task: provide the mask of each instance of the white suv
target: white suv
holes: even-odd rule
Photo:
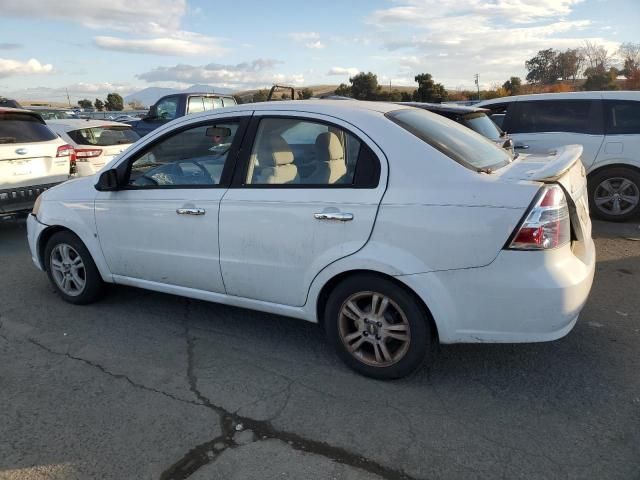
[[[35,200],[41,192],[68,179],[70,172],[70,161],[74,148],[67,144],[49,129],[38,114],[27,110],[0,107],[0,215],[15,213],[31,209]]]
[[[582,161],[588,174],[589,200],[593,214],[602,219],[614,221],[624,221],[640,215],[640,91],[603,91],[529,95],[500,98],[481,102],[476,106],[490,109],[493,114],[500,116],[501,126],[513,139],[516,151],[530,153],[543,153],[568,144],[581,144],[583,148]]]

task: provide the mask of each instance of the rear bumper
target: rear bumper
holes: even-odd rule
[[[0,189],[0,214],[8,214],[31,210],[37,197],[46,190],[63,182],[57,182],[48,184],[38,185],[8,189]]]
[[[441,343],[507,343],[551,341],[562,337],[570,332],[587,300],[593,281],[595,266],[595,245],[590,237],[582,246],[580,256],[576,256],[569,245],[550,252],[532,252],[503,250],[494,261],[486,267],[437,272],[397,277],[420,295],[431,310],[438,329]]]
[[[43,270],[45,269],[41,262],[38,253],[38,242],[41,234],[48,226],[39,222],[33,214],[30,214],[27,218],[27,238],[33,262],[38,269]]]

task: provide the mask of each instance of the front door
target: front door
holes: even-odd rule
[[[220,237],[221,267],[227,294],[291,306],[304,306],[309,287],[315,276],[329,264],[362,248],[369,238],[386,184],[387,168],[385,157],[375,145],[367,143],[362,133],[334,118],[308,114],[279,112],[256,113],[249,128],[237,176],[222,200],[220,214]]]
[[[205,121],[170,132],[124,161],[128,163],[128,172],[122,189],[112,192],[100,192],[96,198],[95,211],[98,233],[107,264],[114,275],[203,290],[224,293],[219,264],[218,235],[218,218],[220,201],[228,185],[239,142],[243,133],[246,121],[222,119]]]

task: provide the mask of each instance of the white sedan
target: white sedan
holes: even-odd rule
[[[111,121],[84,119],[68,119],[46,120],[48,127],[56,133],[66,142],[74,147],[74,153],[72,159],[72,173],[78,176],[87,176],[94,175],[107,163],[141,137],[127,124]]]
[[[392,104],[327,100],[249,104],[182,117],[156,130],[106,166],[98,178],[75,179],[42,194],[28,220],[28,238],[35,265],[46,272],[62,299],[81,305],[97,300],[108,282],[280,314],[321,324],[338,353],[353,370],[377,378],[399,378],[417,369],[436,342],[534,342],[558,339],[571,331],[588,296],[594,275],[595,256],[579,145],[560,148],[554,156],[515,159],[473,131],[427,111]]]

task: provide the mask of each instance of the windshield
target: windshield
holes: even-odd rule
[[[48,141],[55,139],[58,136],[48,128],[38,116],[19,112],[0,112],[0,144],[17,143],[24,143]]]
[[[386,114],[389,119],[460,164],[475,170],[492,169],[500,168],[510,163],[511,158],[506,151],[498,147],[494,143],[472,131],[468,128],[441,116],[419,109],[403,109],[390,112]]]
[[[104,146],[123,144],[131,144],[138,140],[140,136],[128,126],[105,126],[103,127],[96,127],[77,130],[68,132],[69,137],[77,144],[81,145]]]
[[[462,124],[493,141],[500,141],[501,139],[502,132],[490,118],[484,113],[478,112],[465,115],[462,118]]]

